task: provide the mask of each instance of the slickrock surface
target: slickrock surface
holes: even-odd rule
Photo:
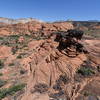
[[[9,25],[4,25],[0,27],[0,100],[100,100],[100,39],[92,39],[94,38],[85,37],[82,41],[82,43],[87,50],[88,50],[89,54],[79,53],[79,55],[72,57],[68,57],[65,51],[61,52],[57,49],[58,43],[54,41],[54,37],[50,38],[41,38],[33,37],[36,35],[41,37],[43,35],[47,35],[47,36],[53,32],[62,31],[60,30],[65,31],[73,28],[73,24],[64,22],[48,23],[33,21],[34,22],[22,23],[15,24]],[[18,84],[22,84],[24,83],[26,85],[21,85],[19,86]],[[17,88],[16,88],[16,85],[18,85]],[[15,87],[11,88],[13,86],[15,86]]]

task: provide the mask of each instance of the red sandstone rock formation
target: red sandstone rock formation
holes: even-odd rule
[[[56,31],[62,31],[60,30],[64,31],[70,29],[74,28],[73,27],[73,25],[72,24],[67,22],[55,23],[44,23],[33,21],[34,22],[29,22],[24,24],[22,23],[15,24],[5,25],[4,27],[0,27],[0,35],[4,35],[19,34],[35,34],[36,32],[36,35],[39,31],[41,34],[41,32],[46,35]]]

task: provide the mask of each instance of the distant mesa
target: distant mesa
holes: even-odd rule
[[[1,23],[12,24],[25,23],[33,21],[39,22],[43,22],[43,21],[33,18],[26,18],[14,19],[6,18],[0,17],[0,21]]]
[[[99,20],[88,20],[88,22],[100,22]]]

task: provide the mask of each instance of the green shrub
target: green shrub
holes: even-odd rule
[[[17,44],[17,40],[18,42],[19,35],[9,35],[11,36],[7,36],[3,37],[3,38],[1,42],[2,45],[6,45],[10,47],[16,46]]]
[[[14,63],[10,63],[9,66],[14,66]]]
[[[24,47],[28,47],[27,44],[24,44],[23,47],[24,49]]]
[[[16,85],[8,89],[8,94],[12,95],[13,94],[20,90],[22,90],[25,86],[25,84],[18,84],[20,85]]]
[[[3,73],[0,73],[0,76],[3,76]]]
[[[7,93],[7,89],[1,89],[0,92],[0,99],[2,100],[2,98],[6,97]]]
[[[28,53],[21,53],[16,57],[19,59],[23,58],[23,56],[24,56]]]
[[[16,85],[11,87],[7,89],[1,89],[0,92],[0,99],[1,99],[7,96],[8,95],[13,95],[17,92],[21,90],[25,87],[25,84],[18,84],[20,85]]]
[[[93,94],[88,91],[84,91],[83,94],[85,97],[91,95]]]
[[[27,71],[25,69],[21,69],[20,72],[20,74],[25,74]]]
[[[17,57],[17,59],[21,59],[22,57],[23,56],[19,54]]]
[[[29,39],[32,38],[32,35],[25,34],[24,37],[25,39]]]
[[[19,40],[17,39],[21,36],[19,35],[11,35],[7,37],[10,39],[11,41],[11,39],[15,40]]]
[[[1,37],[0,36],[0,40],[3,40],[5,38]]]
[[[0,80],[0,87],[4,86],[6,83],[6,81],[2,80]]]
[[[11,44],[7,41],[5,41],[4,40],[3,45],[9,46]]]
[[[4,63],[1,59],[0,61],[0,68],[1,70],[4,66]]]
[[[95,73],[92,68],[88,67],[81,67],[80,70],[79,68],[77,72],[82,75],[85,76],[89,76],[93,74],[95,74]]]

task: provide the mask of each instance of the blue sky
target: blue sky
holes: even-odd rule
[[[26,18],[30,17],[40,19],[44,21],[50,21],[65,20],[69,19],[76,20],[100,20],[100,0],[0,0],[0,17],[15,18],[15,19],[18,18]]]

